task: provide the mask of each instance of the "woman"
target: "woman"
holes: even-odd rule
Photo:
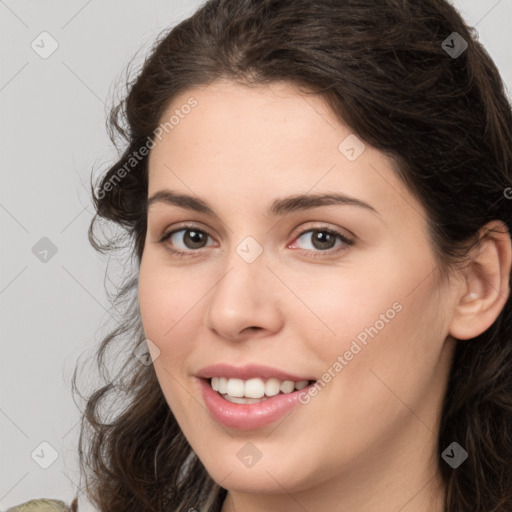
[[[119,293],[118,304],[126,304],[125,321],[104,340],[97,356],[100,367],[108,349],[125,349],[121,370],[87,399],[79,452],[89,500],[101,511],[386,511],[509,512],[512,508],[512,314],[509,290],[511,259],[511,213],[510,190],[512,115],[496,66],[453,7],[444,1],[212,0],[156,43],[125,99],[111,114],[112,127],[126,140],[124,153],[92,189],[98,217],[91,223],[90,240],[100,252],[121,247],[113,237],[102,242],[95,230],[98,219],[110,220],[123,228],[138,265]]]

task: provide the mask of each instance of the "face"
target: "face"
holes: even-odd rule
[[[303,492],[326,485],[401,468],[405,477],[413,471],[405,459],[411,452],[419,472],[427,473],[432,463],[430,457],[453,347],[447,339],[452,290],[439,276],[427,230],[425,210],[394,174],[391,160],[354,136],[348,127],[340,123],[319,96],[303,95],[286,83],[251,88],[221,80],[208,86],[189,90],[174,100],[163,120],[178,111],[182,114],[151,151],[149,162],[149,198],[147,234],[139,277],[139,302],[145,334],[153,350],[155,371],[166,399],[187,439],[213,478],[227,489],[250,493]]]

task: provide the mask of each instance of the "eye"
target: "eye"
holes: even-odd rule
[[[331,254],[346,250],[347,246],[352,246],[355,242],[334,229],[321,226],[315,228],[302,231],[288,247],[301,249],[318,254],[311,255],[314,257],[320,256],[326,253]],[[202,251],[198,250],[208,246],[208,238],[212,239],[208,233],[193,226],[186,226],[166,233],[156,242],[164,244],[166,249],[173,254],[182,257],[188,256],[193,257],[201,256]]]
[[[167,249],[171,252],[183,256],[187,255],[192,255],[195,249],[201,249],[207,246],[208,238],[212,238],[204,231],[191,226],[169,232],[163,235],[158,242],[165,244]],[[165,243],[170,240],[171,243]]]
[[[316,252],[336,252],[354,244],[355,242],[332,228],[318,227],[316,228],[302,231],[290,247],[296,245],[298,241],[303,240],[303,246],[299,248]]]

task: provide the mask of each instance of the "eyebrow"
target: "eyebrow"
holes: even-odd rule
[[[378,211],[369,204],[356,198],[340,193],[329,193],[327,194],[300,194],[274,200],[268,210],[268,214],[275,217],[284,215],[291,212],[306,210],[328,205],[344,205],[360,207],[380,215]],[[167,189],[156,191],[147,201],[148,210],[153,204],[160,203],[171,205],[217,217],[216,213],[213,210],[207,203],[199,198],[189,195],[176,193]]]

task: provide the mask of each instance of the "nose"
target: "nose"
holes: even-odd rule
[[[279,297],[282,293],[282,285],[273,273],[268,269],[264,251],[255,261],[249,262],[245,261],[234,249],[232,254],[227,258],[223,271],[208,297],[209,301],[205,316],[206,327],[221,337],[231,341],[242,341],[249,338],[264,337],[279,331],[283,320]]]

